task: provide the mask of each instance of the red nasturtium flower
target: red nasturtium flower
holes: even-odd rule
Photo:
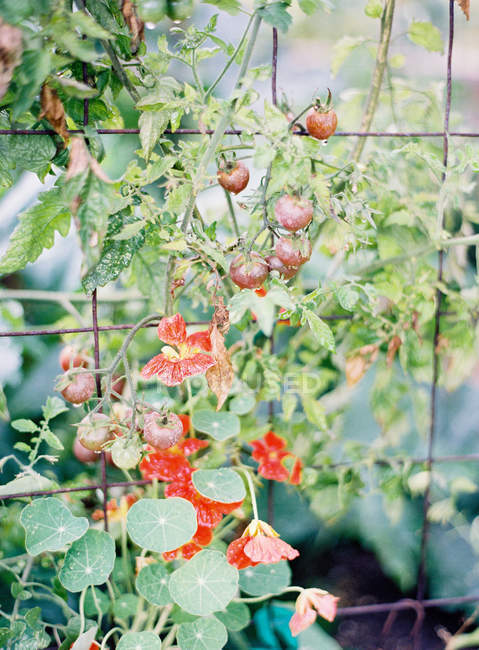
[[[160,451],[154,451],[145,457],[140,464],[140,470],[144,478],[151,479],[156,478],[163,481],[181,480],[183,476],[187,477],[191,476],[192,468],[186,457],[209,445],[208,441],[197,439],[199,438],[189,438],[183,440],[176,445],[166,450]]]
[[[186,329],[186,323],[178,312],[175,316],[162,318],[158,326],[158,338],[166,344],[159,355],[155,356],[146,364],[141,373],[144,378],[149,378],[156,374],[163,383],[168,386],[175,386],[181,384],[186,377],[202,374],[216,363],[212,356],[204,353],[211,351],[211,343],[208,331],[197,332],[188,336]]]
[[[259,462],[258,473],[266,479],[283,482],[289,480],[290,484],[298,485],[301,481],[301,476],[302,464],[301,460],[285,449],[287,444],[286,440],[269,430],[261,439],[250,441],[253,448],[252,458]],[[282,461],[287,457],[296,459],[290,474],[287,468],[283,465]]]
[[[171,561],[175,559],[180,555],[185,559],[190,559],[197,553],[202,550],[204,546],[208,546],[211,542],[213,538],[213,533],[211,528],[203,526],[199,526],[191,541],[183,545],[179,548],[162,554],[165,561]]]
[[[337,603],[339,599],[326,591],[318,588],[310,588],[302,591],[297,599],[295,606],[295,612],[290,620],[289,625],[292,635],[296,636],[312,624],[316,619],[318,614],[330,622],[334,620],[337,610]]]
[[[226,556],[229,563],[239,569],[243,569],[251,566],[255,566],[260,563],[268,564],[278,562],[282,560],[292,560],[298,556],[299,552],[287,543],[280,539],[279,534],[268,524],[261,520],[253,519],[240,538],[230,543],[227,550]]]

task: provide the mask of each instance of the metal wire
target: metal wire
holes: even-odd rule
[[[428,512],[430,504],[430,483],[424,497],[420,561],[416,599],[403,599],[396,602],[344,607],[338,610],[338,616],[349,616],[390,613],[383,630],[389,629],[395,613],[413,608],[418,616],[413,629],[414,639],[419,633],[423,621],[425,608],[462,605],[479,601],[479,594],[460,597],[450,597],[434,599],[424,599],[427,581],[426,562],[429,533]],[[454,36],[454,0],[449,0],[449,34],[447,64],[447,87],[443,130],[431,132],[417,131],[404,132],[352,131],[336,132],[335,137],[424,138],[443,138],[443,164],[447,169],[449,137],[478,138],[478,132],[449,132],[452,88],[452,56]],[[441,456],[433,457],[434,440],[437,427],[437,397],[439,370],[439,358],[437,348],[440,330],[441,318],[445,313],[441,311],[441,293],[438,289],[436,300],[433,364],[433,376],[431,388],[430,427],[428,438],[428,452],[426,458],[376,459],[371,462],[377,465],[387,465],[393,462],[425,464],[430,472],[435,463],[464,462],[478,462],[479,454]],[[101,490],[102,496],[105,528],[108,529],[108,513],[107,509],[108,489],[114,487],[144,486],[152,482],[147,479],[118,482],[108,482],[107,477],[105,453],[101,453],[101,482],[82,486],[17,493],[1,496],[0,500],[14,499],[76,492]],[[12,331],[0,332],[0,337],[40,336],[93,332],[95,368],[100,368],[100,349],[99,332],[133,329],[135,323],[100,326],[98,322],[96,290],[91,299],[92,327]],[[273,28],[272,83],[272,103],[277,104],[277,71],[278,33]],[[0,135],[56,135],[52,129],[0,129]],[[212,130],[203,131],[198,129],[181,128],[175,131],[165,130],[167,135],[197,135],[212,134]],[[139,134],[139,129],[100,129],[95,132],[102,135],[116,135]],[[438,283],[443,277],[444,251],[438,251]],[[321,316],[324,320],[351,320],[352,315],[333,314]],[[83,127],[87,127],[89,119],[89,99],[84,99]],[[327,469],[353,463],[347,461],[328,465],[315,465],[314,469]],[[240,129],[226,130],[225,135],[241,135],[244,131]],[[96,373],[98,398],[102,395],[100,377]],[[87,66],[83,63],[83,81],[88,84]],[[205,325],[210,321],[190,321],[188,325]],[[72,134],[84,133],[83,128],[68,131]],[[308,135],[304,130],[294,133],[300,136]],[[156,327],[157,323],[149,323],[144,327]],[[272,517],[272,497],[269,508]],[[274,414],[269,406],[270,417]]]

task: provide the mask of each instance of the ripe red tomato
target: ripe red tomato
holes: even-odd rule
[[[224,169],[219,169],[217,173],[218,183],[229,192],[236,194],[240,193],[241,191],[245,189],[249,181],[249,169],[240,161],[233,163],[227,163]]]
[[[75,376],[72,380],[61,392],[62,395],[66,401],[75,404],[82,404],[92,397],[96,388],[95,377],[90,373],[82,373]]]
[[[313,206],[310,200],[293,195],[282,195],[276,203],[274,210],[277,221],[286,229],[292,232],[295,232],[305,227],[311,222],[313,214]]]
[[[278,258],[287,266],[300,266],[310,259],[312,251],[312,246],[309,239],[302,237],[291,238],[281,237],[276,241],[275,251]]]
[[[97,413],[89,414],[82,419],[77,434],[80,442],[86,449],[97,452],[102,451],[104,443],[112,439],[113,435],[111,430],[109,418],[105,414]]]
[[[309,112],[306,118],[306,126],[310,135],[315,138],[321,140],[326,140],[333,135],[336,130],[338,121],[336,113],[331,109],[326,111],[322,111],[316,108],[312,108]]]
[[[161,450],[167,449],[175,445],[183,435],[183,424],[178,415],[171,413],[163,415],[156,412],[147,412],[144,417],[144,429],[143,434],[145,441],[155,448]]]
[[[279,272],[281,276],[285,279],[289,279],[295,276],[299,270],[297,266],[286,266],[278,257],[274,255],[270,255],[265,258],[269,266],[270,271],[275,270]]]
[[[68,346],[63,347],[60,353],[59,358],[59,362],[63,370],[66,371],[72,368],[81,367],[88,367],[89,363],[87,358],[84,352],[80,352],[71,345],[66,345]]]
[[[252,252],[247,256],[244,254],[240,254],[235,257],[230,266],[230,276],[233,282],[241,288],[255,289],[261,286],[267,277],[269,272],[268,266],[264,259],[257,253]]]

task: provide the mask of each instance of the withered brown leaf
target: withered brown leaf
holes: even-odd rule
[[[67,129],[65,113],[64,107],[56,91],[46,84],[43,84],[40,95],[41,105],[41,112],[38,118],[46,118],[52,126],[56,133],[60,135],[67,143],[69,139],[69,134]]]
[[[401,338],[395,334],[389,342],[388,347],[386,359],[388,367],[391,367],[394,361],[395,356],[397,351],[402,344]]]
[[[107,183],[111,183],[112,182],[103,170],[96,159],[91,156],[86,145],[84,138],[80,136],[76,136],[71,139],[70,158],[66,175],[66,180],[69,180],[75,176],[89,169],[101,180]]]
[[[144,39],[144,22],[138,17],[134,3],[130,0],[123,0],[122,13],[126,23],[127,24],[132,36],[130,45],[133,55],[137,52],[140,44]]]
[[[468,20],[470,19],[470,0],[457,0],[458,3],[463,12]]]
[[[349,387],[353,386],[361,380],[365,373],[367,369],[367,362],[364,356],[358,355],[350,357],[346,360],[346,380]]]
[[[224,336],[219,330],[215,322],[213,322],[210,332],[210,336],[212,348],[212,355],[217,363],[206,371],[206,377],[209,387],[216,396],[218,401],[216,410],[219,411],[224,403],[230,391],[234,378],[234,371],[231,362],[229,353],[224,342]]]
[[[0,99],[6,94],[15,68],[20,61],[23,48],[22,45],[22,32],[21,30],[6,23],[0,18]]]

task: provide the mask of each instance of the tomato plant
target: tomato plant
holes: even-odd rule
[[[19,170],[35,174],[43,186],[37,201],[20,214],[0,262],[7,302],[0,316],[14,328],[49,317],[62,347],[55,351],[57,380],[27,377],[25,402],[43,400],[42,416],[16,417],[15,384],[0,393],[1,415],[15,434],[14,451],[0,462],[12,474],[0,488],[9,503],[1,526],[6,549],[0,563],[9,580],[8,606],[1,607],[0,645],[10,648],[168,648],[190,650],[253,647],[338,647],[332,636],[341,594],[326,583],[293,585],[290,566],[308,549],[293,525],[306,502],[316,535],[338,526],[346,539],[357,528],[404,591],[414,587],[419,566],[419,600],[423,599],[428,522],[457,527],[475,549],[475,528],[460,500],[478,491],[473,478],[431,471],[438,384],[449,390],[462,384],[473,368],[478,307],[474,176],[479,168],[477,150],[445,133],[442,149],[436,144],[441,88],[413,89],[391,72],[402,55],[391,36],[395,2],[367,1],[364,16],[377,21],[379,36],[370,88],[361,93],[332,91],[316,88],[301,106],[292,93],[277,102],[276,63],[261,45],[286,33],[296,13],[321,22],[331,2],[258,0],[245,6],[236,0],[76,0],[0,3],[1,186],[6,194],[19,183]],[[14,289],[46,249],[58,249],[73,230],[81,256],[81,291],[49,291],[55,313],[21,311],[15,301],[41,299],[36,291]],[[408,46],[439,54],[444,46],[437,26],[413,20],[407,29]],[[369,54],[371,39],[343,37],[333,49],[332,70],[335,75],[353,53]],[[372,124],[395,133],[401,123],[413,132],[433,132],[427,141],[405,134],[370,142]],[[393,529],[406,516],[416,536],[389,554],[384,547],[398,544]],[[48,362],[48,348],[26,344],[22,352],[25,367]],[[386,502],[379,523],[366,510],[368,491]],[[361,134],[351,142],[336,131],[361,118]],[[280,489],[287,514],[276,524],[274,490]],[[260,87],[273,76],[273,97],[258,103]],[[356,425],[370,409],[369,434],[361,436]],[[235,42],[224,39],[224,25],[234,20]],[[409,461],[405,456],[417,455],[426,437],[429,456]],[[127,154],[118,134],[136,139]],[[428,515],[418,538],[418,510]]]

